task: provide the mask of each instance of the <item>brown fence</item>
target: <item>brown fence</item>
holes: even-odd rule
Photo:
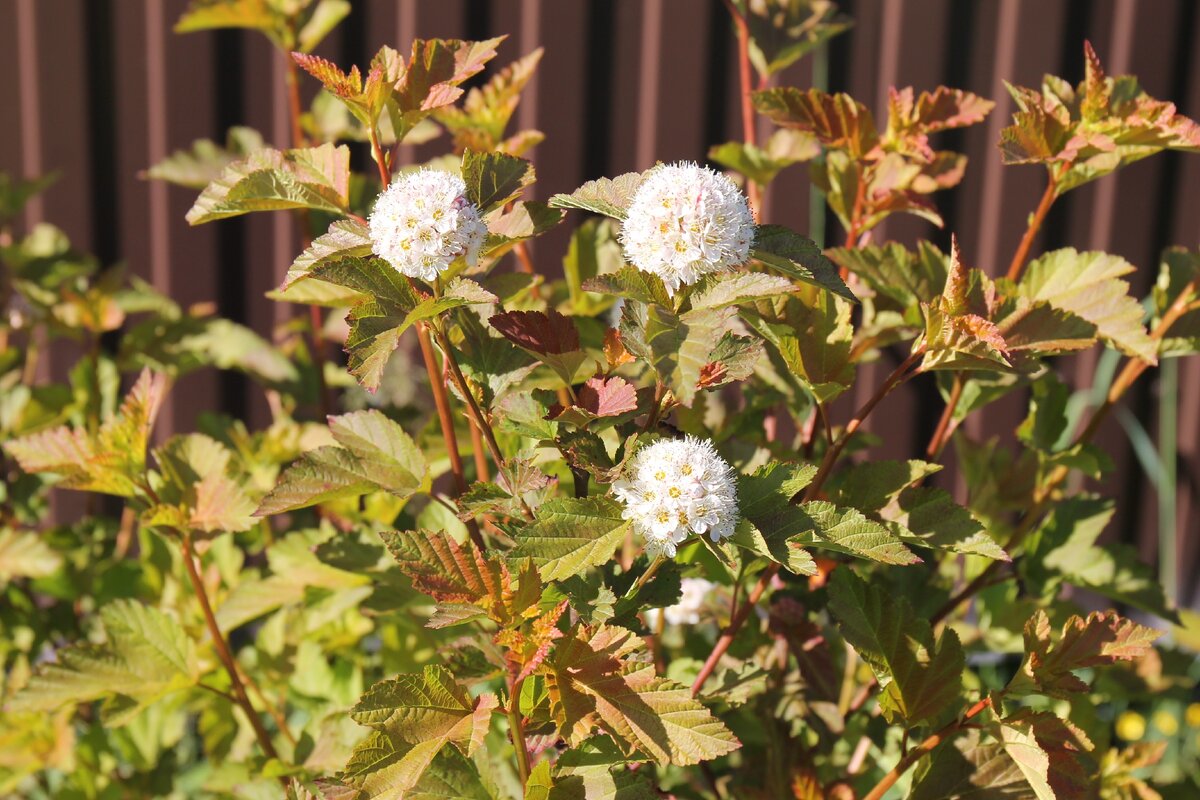
[[[24,224],[50,220],[108,263],[120,261],[183,303],[216,300],[222,313],[268,333],[289,309],[264,299],[296,253],[287,215],[261,216],[190,229],[183,219],[193,193],[139,180],[137,172],[200,137],[222,139],[225,127],[246,123],[279,143],[288,138],[281,60],[259,36],[234,31],[176,36],[170,31],[186,0],[0,0],[0,169],[28,176],[58,169],[62,180],[29,207]],[[719,0],[355,0],[353,13],[320,51],[343,65],[364,63],[382,43],[405,49],[413,37],[478,38],[508,33],[498,64],[543,45],[546,54],[518,112],[518,125],[544,130],[548,139],[534,154],[540,178],[534,196],[568,190],[593,177],[646,168],[656,160],[703,159],[709,145],[739,136],[731,28]],[[937,197],[947,230],[912,220],[891,221],[885,234],[908,241],[927,236],[944,247],[955,230],[967,261],[995,274],[1007,261],[1043,186],[1041,169],[1000,166],[994,144],[1012,109],[1001,81],[1035,86],[1046,71],[1077,81],[1082,75],[1082,41],[1090,38],[1111,73],[1134,72],[1153,96],[1174,100],[1188,116],[1200,116],[1200,4],[1194,0],[841,0],[857,25],[828,49],[828,83],[881,111],[890,84],[930,88],[942,83],[982,93],[999,104],[986,123],[953,135],[950,145],[970,154],[970,166],[961,187]],[[1140,295],[1152,285],[1159,251],[1170,243],[1200,244],[1200,157],[1171,154],[1150,159],[1072,193],[1054,207],[1040,246],[1110,250],[1139,266],[1133,284]],[[1200,361],[1179,369],[1178,565],[1181,604],[1195,605],[1200,527]],[[1146,561],[1158,560],[1156,499],[1117,423],[1109,422],[1103,436],[1119,467],[1105,488],[1122,502],[1121,516],[1109,535],[1137,544]],[[163,424],[187,430],[200,410],[217,409],[261,422],[267,412],[239,377],[206,373],[185,377]],[[930,381],[916,381],[875,422],[890,457],[917,456],[942,406]],[[782,174],[766,200],[767,219],[809,230],[809,185],[802,167]],[[1017,397],[967,421],[972,437],[1007,432],[1019,421],[1023,398]],[[1136,387],[1128,406],[1154,435],[1158,386],[1156,378]],[[535,256],[543,269],[554,271],[565,249],[566,229],[538,242]],[[1063,361],[1062,371],[1079,386],[1089,383],[1097,362],[1094,354]],[[782,83],[811,86],[814,62],[806,60],[785,73]]]

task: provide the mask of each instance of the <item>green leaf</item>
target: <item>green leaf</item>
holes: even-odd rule
[[[99,613],[108,637],[105,645],[82,643],[58,650],[55,662],[41,665],[25,687],[12,698],[9,706],[12,711],[53,711],[67,704],[78,704],[108,697],[106,721],[117,726],[128,721],[139,711],[168,693],[193,686],[199,679],[200,671],[194,644],[177,621],[163,612],[132,600],[116,600],[103,607]]]
[[[1057,503],[1041,526],[1027,541],[1021,566],[1023,575],[1030,587],[1052,597],[1062,582],[1092,590],[1115,601],[1127,604],[1178,624],[1178,615],[1169,605],[1151,567],[1142,563],[1135,548],[1122,544],[1096,545],[1097,540],[1115,512],[1115,503],[1097,498],[1073,497]]]
[[[538,508],[536,520],[516,535],[517,546],[512,552],[512,558],[519,559],[532,558],[539,567],[543,580],[562,580],[581,573],[590,567],[600,566],[610,561],[617,547],[624,542],[629,523],[622,518],[620,505],[607,496],[575,499],[556,499],[548,501]]]
[[[310,52],[317,47],[320,43],[352,10],[350,0],[317,0],[316,4],[312,6],[310,14],[298,31],[297,38],[297,44],[302,52]]]
[[[422,453],[400,426],[378,410],[367,410],[330,418],[330,431],[342,447],[324,446],[307,452],[282,473],[274,489],[265,496],[255,513],[260,516],[276,514],[326,502],[342,497],[357,496],[379,490],[404,498],[426,488],[428,466]]]
[[[920,241],[916,253],[896,242],[853,249],[837,248],[827,251],[831,260],[861,278],[876,294],[891,301],[882,307],[901,312],[909,322],[919,322],[919,304],[932,302],[941,292],[946,282],[949,258],[929,242]]]
[[[952,741],[934,750],[926,769],[915,779],[907,800],[1011,800],[1036,797],[1022,772],[1002,743],[985,742],[979,730],[969,730]]]
[[[871,667],[880,685],[880,706],[886,718],[894,724],[902,721],[907,727],[936,718],[958,700],[962,687],[961,674],[965,666],[964,655],[956,633],[947,627],[936,643],[929,623],[915,616],[906,599],[896,597],[880,586],[868,584],[844,566],[833,571],[829,584],[829,606],[845,639]]]
[[[732,326],[736,311],[731,308],[693,310],[677,315],[667,307],[630,302],[624,306],[619,329],[624,343],[630,353],[647,361],[659,376],[670,388],[681,404],[690,407],[698,390],[720,384],[711,382],[713,357]],[[744,368],[752,362],[757,353],[739,354],[726,342],[726,370],[731,364],[743,371],[743,377],[750,372]]]
[[[169,385],[165,376],[144,370],[124,400],[118,413],[106,420],[94,435],[84,429],[61,426],[6,442],[4,447],[26,473],[50,472],[60,476],[57,487],[133,497],[145,475],[146,448],[150,432]]]
[[[208,139],[200,139],[193,142],[190,150],[179,150],[144,171],[140,176],[152,180],[161,180],[184,187],[199,190],[218,178],[228,165],[240,160],[265,147],[261,134],[251,128],[233,125],[226,133],[226,143],[223,147]]]
[[[372,244],[367,227],[357,220],[335,220],[326,233],[316,238],[295,261],[289,269],[280,290],[286,290],[297,282],[312,277],[313,271],[346,258],[369,258],[372,254]]]
[[[779,225],[760,225],[757,229],[751,255],[768,266],[791,278],[825,289],[852,302],[857,302],[857,299],[841,279],[836,266],[822,254],[820,248],[810,239]]]
[[[640,751],[659,763],[684,766],[719,757],[740,746],[735,736],[680,684],[657,676],[653,664],[626,660],[628,656],[644,648],[640,639],[622,628],[601,626],[593,631],[577,627],[557,644],[544,666],[558,728],[570,744],[578,746],[597,728],[603,727],[626,753]]]
[[[759,304],[741,311],[742,318],[775,350],[790,374],[801,381],[817,400],[826,402],[838,396],[853,384],[855,372],[851,357],[853,348],[854,328],[851,323],[852,305],[839,296],[806,288],[785,300]]]
[[[654,304],[667,308],[673,308],[673,302],[662,281],[658,276],[644,272],[632,266],[623,265],[612,272],[596,276],[583,283],[582,288],[586,291],[626,298],[649,304]]]
[[[1056,636],[1046,612],[1039,610],[1024,628],[1025,656],[1019,671],[1010,682],[1006,691],[1012,694],[1040,693],[1053,697],[1067,697],[1073,693],[1088,691],[1088,685],[1073,674],[1074,670],[1112,664],[1120,660],[1133,660],[1143,657],[1162,632],[1141,626],[1112,612],[1093,612],[1086,617],[1071,616]]]
[[[644,770],[632,771],[628,765],[629,759],[623,755],[612,740],[606,737],[594,737],[560,754],[554,776],[554,784],[549,794],[549,800],[655,800],[661,796]]]
[[[761,273],[741,272],[727,273],[704,276],[688,293],[688,301],[693,309],[717,309],[792,293],[796,289],[788,278]]]
[[[549,205],[554,208],[584,210],[621,220],[625,219],[627,209],[631,203],[634,195],[647,173],[627,173],[612,179],[602,178],[587,182],[570,194],[556,194],[550,198]]]
[[[1135,267],[1119,257],[1099,252],[1078,252],[1072,248],[1064,248],[1046,254],[1030,263],[1016,288],[1022,296],[1045,301],[1055,308],[1071,313],[1094,325],[1102,339],[1125,354],[1154,363],[1156,359],[1156,344],[1148,335],[1142,322],[1145,313],[1140,303],[1130,295],[1128,283],[1117,278],[1135,271]]]
[[[749,32],[749,53],[751,62],[764,80],[783,70],[852,26],[854,20],[839,11],[835,3],[805,2],[776,5],[739,2],[738,7],[745,17]]]
[[[302,604],[306,598],[323,597],[333,593],[343,593],[343,597],[362,597],[372,579],[370,574],[360,570],[353,571],[333,565],[323,551],[334,534],[329,529],[298,531],[280,538],[265,550],[271,574],[257,579],[243,578],[223,600],[217,610],[216,616],[220,630],[228,632],[281,607]]]
[[[578,225],[572,234],[567,253],[563,259],[563,271],[572,305],[571,309],[574,314],[581,315],[598,314],[612,304],[605,298],[597,298],[582,287],[598,276],[615,272],[622,268],[623,256],[615,223],[608,219],[589,218]]]
[[[42,540],[37,532],[22,532],[7,528],[0,528],[0,586],[15,578],[27,577],[36,578],[53,574],[62,565],[62,556]]]
[[[786,129],[779,129],[770,136],[764,149],[752,144],[734,141],[711,147],[707,155],[710,160],[740,173],[750,180],[764,186],[770,183],[781,170],[793,164],[814,159],[821,154],[820,145],[815,136],[802,131]]]
[[[57,181],[59,173],[55,172],[29,179],[16,178],[4,171],[0,176],[0,221],[5,223],[21,213],[30,199],[43,192]]]
[[[467,197],[483,215],[514,199],[528,186],[536,180],[533,164],[524,159],[498,152],[479,153],[467,150],[463,156],[461,171],[466,186]]]
[[[878,512],[896,499],[903,490],[940,471],[942,465],[916,460],[901,461],[871,460],[857,465],[852,469],[831,477],[827,485],[829,498],[841,505],[850,506],[865,512]]]
[[[1154,303],[1154,321],[1155,327],[1174,302],[1180,301],[1190,308],[1167,329],[1161,339],[1159,356],[1174,356],[1190,354],[1200,351],[1200,294],[1193,283],[1200,275],[1200,250],[1190,251],[1177,247],[1167,249],[1163,254],[1158,278],[1152,295]],[[1184,292],[1189,285],[1193,287],[1185,296]]]
[[[858,556],[883,563],[902,565],[921,563],[921,559],[905,546],[898,535],[882,524],[868,519],[856,509],[840,508],[826,501],[810,501],[799,507],[809,519],[811,533],[803,534],[793,539],[794,544],[823,548]]]
[[[499,707],[496,695],[486,694],[474,698],[455,681],[451,673],[443,667],[431,665],[418,674],[402,674],[376,684],[369,689],[349,713],[354,721],[412,744],[439,742],[439,747],[450,742],[467,756],[481,745],[486,734],[492,711]]]
[[[789,541],[793,538],[810,530],[808,516],[789,500],[802,491],[816,474],[816,468],[810,465],[801,466],[772,463],[747,476],[742,476],[738,483],[738,505],[742,520],[729,542],[780,564],[796,574],[811,575],[816,573],[816,566],[811,555]]]
[[[402,427],[378,410],[366,410],[329,418],[330,433],[339,444],[361,459],[376,484],[390,492],[402,496],[418,491],[426,478],[427,466],[424,455]]]
[[[305,208],[341,215],[349,211],[349,147],[326,144],[315,148],[293,149],[282,152],[268,148],[252,153],[247,159],[230,164],[203,191],[187,215],[188,223],[195,225],[257,211]]]
[[[1007,561],[1009,557],[984,530],[984,526],[965,508],[956,504],[948,493],[941,489],[914,485],[941,469],[940,465],[915,460],[906,462],[890,461],[873,461],[864,463],[845,473],[834,482],[828,494],[836,502],[879,517],[907,544]]]
[[[883,519],[900,526],[898,533],[901,539],[909,544],[968,555],[975,555],[1002,561],[1011,561],[1010,557],[985,530],[984,525],[966,508],[955,503],[951,495],[942,489],[933,487],[911,487],[902,491],[897,498],[895,507],[883,510]]]
[[[186,33],[221,28],[244,28],[258,30],[272,36],[283,21],[280,12],[274,8],[269,0],[191,0],[187,8],[174,26],[174,33]]]

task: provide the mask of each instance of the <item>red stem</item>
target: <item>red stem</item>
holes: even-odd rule
[[[880,800],[899,778],[921,758],[958,732],[966,722],[976,716],[991,705],[991,698],[984,698],[968,709],[961,720],[955,720],[927,738],[917,747],[904,756],[891,771],[884,776],[868,794],[862,800]]]
[[[756,125],[752,98],[753,90],[749,49],[749,29],[745,18],[731,0],[723,0],[733,20],[737,32],[738,52],[739,80],[741,96],[741,108],[744,143],[756,147]],[[747,178],[746,184],[748,201],[757,222],[759,220],[761,209],[760,189],[757,183]]]
[[[913,374],[910,369],[925,355],[923,347],[912,354],[898,366],[848,424],[842,434],[826,453],[818,472],[805,493],[805,500],[811,500],[817,497],[838,456],[865,419],[882,400],[897,386]],[[719,638],[692,686],[692,696],[697,695],[738,632],[780,568],[780,564],[770,564]]]
[[[205,622],[218,656],[229,676],[234,697],[243,710],[252,726],[263,752],[270,758],[277,759],[278,755],[258,713],[251,704],[230,649],[217,623],[202,580],[195,564],[195,556],[190,533],[184,533],[182,537],[182,556],[189,578],[201,607]]]

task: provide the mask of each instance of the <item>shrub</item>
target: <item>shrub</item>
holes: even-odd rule
[[[884,121],[848,95],[786,87],[747,92],[745,137],[709,152],[739,180],[690,163],[595,180],[543,203],[521,198],[536,174],[523,155],[543,135],[508,128],[539,51],[467,89],[500,43],[418,39],[407,57],[388,47],[349,72],[309,53],[349,10],[344,1],[195,0],[177,28],[254,27],[289,55],[294,140],[276,149],[245,128],[154,165],[147,176],[202,190],[187,219],[197,225],[264,210],[295,214],[306,239],[274,299],[312,308],[271,342],[202,308],[186,308],[72,248],[60,231],[41,225],[14,242],[8,224],[42,184],[0,183],[3,278],[0,553],[2,650],[0,791],[31,797],[552,798],[1153,798],[1145,767],[1181,797],[1195,791],[1195,705],[1178,731],[1197,662],[1185,648],[1152,645],[1161,633],[1110,611],[1086,613],[1064,594],[1072,586],[1163,622],[1180,622],[1149,569],[1121,546],[1096,543],[1115,507],[1089,484],[1112,466],[1092,440],[1100,423],[1147,368],[1200,346],[1200,253],[1170,249],[1146,305],[1129,295],[1129,262],[1102,252],[1030,252],[1049,207],[1066,192],[1162,149],[1200,150],[1200,129],[1126,77],[1108,77],[1089,46],[1083,83],[1011,89],[1018,109],[999,142],[1004,163],[1042,165],[1048,184],[1004,277],[993,277],[925,241],[914,250],[872,238],[882,220],[905,212],[942,225],[930,195],[962,180],[966,156],[933,148],[936,133],[981,122],[994,104],[962,89],[892,89]],[[827,4],[794,4],[771,16],[754,3],[731,3],[747,91],[848,26]],[[178,376],[202,367],[242,370],[269,395],[274,419],[264,431],[216,414],[152,447],[155,417]],[[900,384],[934,381],[947,403],[925,460],[879,461],[860,428]],[[803,161],[847,233],[844,246],[825,250],[800,233],[757,219],[761,191],[781,171]],[[1123,368],[1081,405],[1055,372],[1055,356],[1100,346],[1125,356]],[[957,429],[963,418],[1016,391],[1029,397],[1029,413],[1009,441],[973,441]],[[560,281],[535,273],[526,245],[570,216],[575,227]],[[35,383],[38,346],[63,336],[85,344],[67,384]],[[398,166],[396,145],[448,133],[453,152],[420,168]],[[49,489],[88,491],[87,514],[59,526],[48,522]],[[832,406],[876,365],[887,374],[846,423],[835,423]],[[953,442],[965,498],[929,484]],[[306,72],[323,88],[302,116],[296,86]],[[755,143],[755,110],[778,126],[763,146]],[[350,169],[358,142],[370,149],[371,175]],[[329,345],[343,316],[345,364]],[[1144,740],[1146,710],[1162,734]]]

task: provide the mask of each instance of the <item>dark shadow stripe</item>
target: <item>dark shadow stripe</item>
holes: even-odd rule
[[[729,14],[721,0],[710,0],[709,7],[710,22],[707,46],[709,57],[704,84],[707,88],[704,111],[704,146],[705,155],[711,146],[723,143],[730,138],[727,129],[729,94],[728,89],[730,71],[737,68],[733,62],[734,36]],[[734,97],[734,103],[740,102],[740,97]]]
[[[1092,27],[1094,3],[1089,0],[1070,0],[1064,18],[1064,27],[1061,40],[1059,68],[1056,74],[1075,86],[1083,79],[1084,73],[1083,43]],[[1056,200],[1047,214],[1042,233],[1044,245],[1042,251],[1046,252],[1068,246],[1071,209],[1076,199],[1075,193],[1069,192]]]
[[[586,71],[584,91],[589,100],[585,105],[583,119],[582,171],[585,180],[592,180],[607,175],[609,166],[609,141],[614,132],[609,125],[616,126],[613,117],[613,79],[615,43],[615,5],[607,0],[589,0],[587,12],[587,36],[585,57]]]

